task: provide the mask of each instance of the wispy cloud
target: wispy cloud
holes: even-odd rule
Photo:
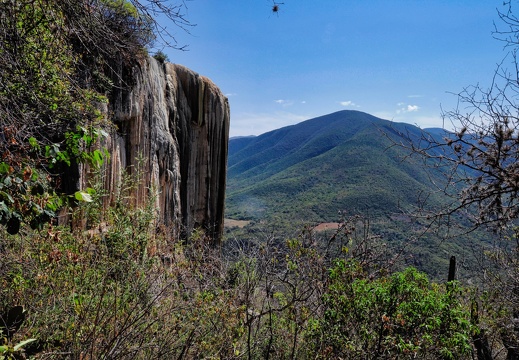
[[[340,105],[346,107],[360,107],[352,101],[348,100],[349,101],[343,101],[339,102]]]
[[[274,102],[278,104],[283,106],[284,107],[293,105],[294,102],[291,100],[282,99],[274,100]]]
[[[379,118],[387,120],[393,120],[394,118],[394,113],[390,111],[376,111],[371,114]]]
[[[237,93],[229,93],[225,94],[226,97],[230,97],[237,96]]]
[[[422,98],[423,96],[424,95],[419,95],[415,94],[413,95],[409,95],[406,97],[411,98]]]
[[[407,114],[408,115],[402,114],[401,116],[397,116],[392,120],[400,122],[401,121],[409,123],[419,127],[423,129],[426,128],[440,128],[444,127],[443,119],[439,116],[433,116],[435,115],[430,116],[426,115],[427,116],[419,116]]]

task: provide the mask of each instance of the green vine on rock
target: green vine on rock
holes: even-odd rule
[[[123,1],[108,1],[94,8],[88,8],[78,2],[66,1],[18,1],[0,2],[0,116],[0,222],[10,234],[17,234],[24,223],[37,230],[55,217],[58,210],[70,202],[89,200],[89,193],[86,188],[70,195],[71,189],[62,190],[61,185],[67,172],[79,164],[86,164],[95,170],[108,160],[108,152],[100,148],[100,137],[108,135],[101,129],[105,114],[99,109],[100,105],[108,101],[106,96],[108,92],[85,66],[95,63],[106,64],[101,53],[85,47],[90,35],[79,32],[87,25],[95,27],[96,12],[109,5],[112,13],[130,22],[132,15],[131,8]],[[76,39],[76,35],[81,33],[83,39]]]
[[[106,149],[99,149],[98,142],[100,136],[106,137],[108,134],[100,128],[78,126],[75,132],[67,132],[63,142],[44,145],[40,145],[37,139],[32,136],[23,147],[27,152],[28,156],[24,157],[10,156],[4,156],[4,160],[0,162],[0,224],[5,226],[9,234],[17,234],[22,224],[27,223],[33,229],[40,229],[54,217],[59,209],[72,200],[90,202],[93,190],[88,188],[76,192],[72,195],[63,194],[56,191],[56,183],[60,175],[52,172],[60,164],[70,168],[72,163],[84,163],[94,168],[98,168],[104,164],[109,155]]]

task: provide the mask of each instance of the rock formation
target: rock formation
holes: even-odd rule
[[[152,58],[148,58],[133,69],[127,87],[115,92],[110,101],[107,111],[115,126],[105,144],[110,154],[110,159],[105,168],[105,185],[107,189],[115,189],[120,182],[124,171],[134,175],[138,168],[144,176],[135,193],[135,205],[143,205],[155,192],[157,209],[161,221],[182,236],[187,236],[195,229],[199,228],[217,242],[223,231],[223,221],[229,126],[230,118],[228,101],[218,88],[208,79],[180,65],[159,62]],[[86,178],[83,173],[83,187]],[[111,197],[107,202],[114,201]]]

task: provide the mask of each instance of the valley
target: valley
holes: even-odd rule
[[[340,111],[254,137],[230,138],[229,151],[226,208],[226,236],[262,242],[261,237],[272,236],[283,238],[296,235],[304,228],[314,229],[317,236],[326,237],[341,223],[356,216],[369,225],[369,232],[380,237],[390,250],[396,252],[405,251],[405,265],[413,265],[437,279],[445,278],[450,256],[454,255],[463,260],[464,266],[459,276],[470,281],[478,267],[472,256],[474,246],[486,246],[489,242],[482,232],[471,233],[469,238],[458,235],[464,230],[442,229],[431,226],[431,221],[419,215],[420,208],[436,209],[449,200],[438,189],[445,181],[442,174],[434,169],[425,167],[420,157],[412,155],[409,149],[396,145],[420,139],[422,130],[412,125],[388,121],[357,111]],[[441,136],[440,129],[433,129],[432,136]],[[235,221],[242,221],[237,227]]]

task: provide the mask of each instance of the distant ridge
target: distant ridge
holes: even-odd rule
[[[376,236],[389,253],[395,251],[403,255],[407,262],[437,279],[444,279],[452,255],[465,259],[466,272],[477,268],[477,262],[472,260],[472,250],[466,247],[470,236],[470,244],[486,244],[489,240],[488,234],[473,234],[445,239],[445,234],[427,230],[429,220],[411,216],[426,198],[428,208],[441,206],[447,200],[430,181],[440,184],[445,181],[445,176],[430,169],[425,169],[421,157],[410,156],[409,151],[394,144],[410,140],[417,141],[432,138],[452,136],[451,132],[436,128],[424,130],[409,124],[391,122],[359,111],[340,111],[269,132],[253,138],[244,138],[230,141],[226,204],[226,216],[229,226],[226,231],[233,237],[246,241],[263,241],[266,235],[280,240],[295,236],[303,229],[337,229],[337,222],[355,215],[368,219],[368,227],[358,230]],[[333,230],[327,230],[328,234],[314,233],[316,241],[329,239]],[[463,226],[463,217],[451,217],[448,224]]]
[[[408,154],[401,148],[393,146],[391,140],[398,141],[401,133],[418,139],[422,130],[413,125],[388,121],[360,111],[345,110],[311,119],[254,137],[231,139],[229,146],[227,204],[227,216],[242,219],[285,217],[298,220],[331,221],[336,220],[338,211],[368,211],[374,214],[390,214],[412,206],[421,192],[431,190],[428,175],[416,161],[403,162],[402,158]]]
[[[236,140],[246,138],[253,138],[257,136],[255,135],[248,135],[246,136],[234,136],[229,138],[229,140]]]

